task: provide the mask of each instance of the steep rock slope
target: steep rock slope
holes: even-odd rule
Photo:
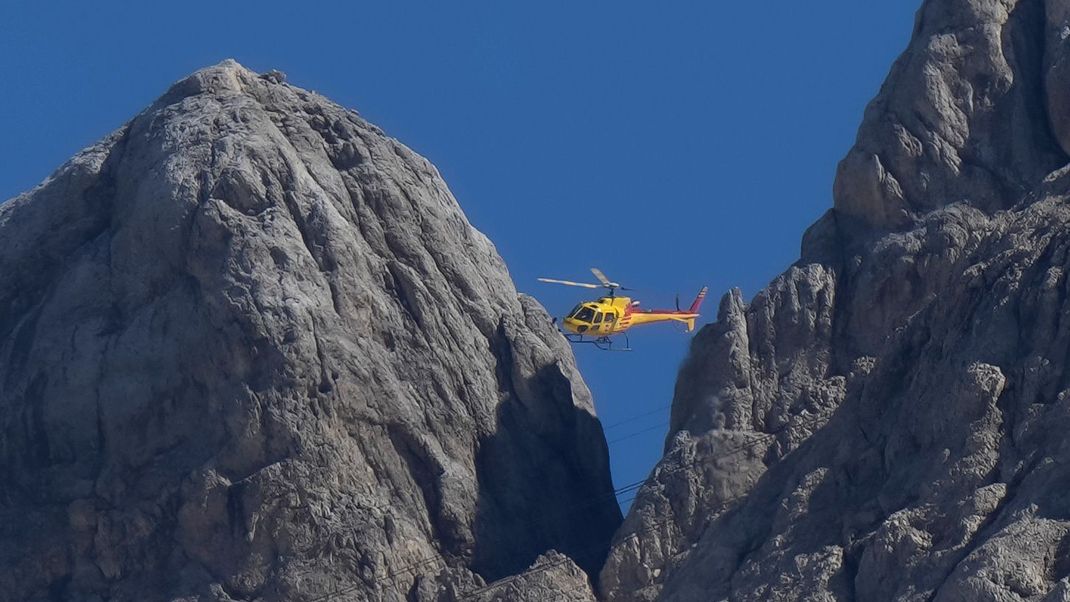
[[[494,579],[519,572],[552,548],[596,571],[620,516],[612,496],[605,439],[569,349],[537,302],[518,294],[492,244],[470,226],[433,166],[356,115],[312,93],[287,85],[276,71],[260,77],[230,60],[186,78],[120,130],[72,159],[38,187],[0,207],[0,600],[197,600],[456,599]],[[532,573],[531,591],[554,591],[556,574],[574,599],[591,598],[585,575],[570,563],[554,572]]]
[[[629,512],[599,579],[609,600],[1070,600],[1070,285],[1070,101],[1066,87],[1070,6],[1065,0],[927,0],[919,12],[912,41],[867,112],[856,143],[837,172],[834,208],[805,234],[801,260],[746,304],[737,290],[722,299],[718,320],[698,334],[677,382],[666,454]]]

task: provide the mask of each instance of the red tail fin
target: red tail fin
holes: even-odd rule
[[[708,287],[704,286],[700,291],[688,311],[690,313],[698,313],[701,305],[708,291]]]

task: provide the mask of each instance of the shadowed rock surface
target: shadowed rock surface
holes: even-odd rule
[[[439,600],[459,597],[493,579],[517,574],[551,549],[570,556],[583,568],[596,572],[621,515],[612,497],[605,441],[587,389],[576,371],[570,350],[538,303],[517,293],[494,246],[470,226],[433,166],[356,115],[312,93],[287,85],[278,71],[260,77],[230,60],[179,81],[160,100],[104,141],[80,153],[35,189],[0,207],[0,600]],[[585,590],[591,595],[585,574],[569,560],[524,578],[531,591]]]
[[[599,581],[606,600],[1070,601],[1070,219],[1070,70],[1070,4],[1064,0],[928,0],[918,13],[913,39],[864,117],[857,143],[838,168],[834,207],[804,235],[801,259],[747,304],[737,290],[722,298],[717,322],[699,332],[677,381],[666,453],[620,528]]]

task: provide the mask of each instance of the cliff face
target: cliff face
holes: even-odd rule
[[[315,94],[285,84],[278,72],[259,76],[229,61],[180,81],[152,106],[99,144],[80,153],[37,188],[0,206],[0,600],[184,599],[216,600],[407,599],[454,599],[492,579],[518,573],[551,548],[596,571],[620,516],[611,494],[605,439],[568,347],[536,301],[518,295],[494,246],[470,226],[433,166],[356,115]],[[558,579],[576,600],[591,597],[585,575],[567,560],[527,578],[531,591],[554,592]]]
[[[723,297],[717,322],[699,332],[677,382],[666,453],[619,530],[599,582],[609,600],[1070,600],[1070,288],[1070,86],[1070,4],[1063,0],[927,0],[919,12],[913,39],[865,116],[856,145],[840,165],[834,192],[834,208],[805,233],[800,260],[746,305],[737,290]]]

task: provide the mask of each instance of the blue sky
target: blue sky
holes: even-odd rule
[[[712,288],[702,322],[713,320],[720,295],[737,286],[749,298],[796,259],[803,230],[830,207],[834,169],[853,141],[866,104],[909,39],[916,3],[899,0],[856,0],[740,2],[320,2],[226,2],[140,3],[6,0],[0,7],[0,68],[6,80],[0,106],[0,200],[30,188],[71,155],[119,126],[185,74],[231,56],[254,70],[282,69],[294,84],[318,91],[357,111],[436,163],[472,222],[496,243],[520,290],[534,295],[560,315],[587,291],[537,283],[538,276],[588,280],[591,265],[633,288],[644,305],[670,306],[677,291],[685,304],[704,283]],[[691,338],[673,326],[657,325],[634,331],[631,353],[603,353],[581,346],[576,353],[607,430],[617,486],[644,478],[660,456],[675,377]]]

